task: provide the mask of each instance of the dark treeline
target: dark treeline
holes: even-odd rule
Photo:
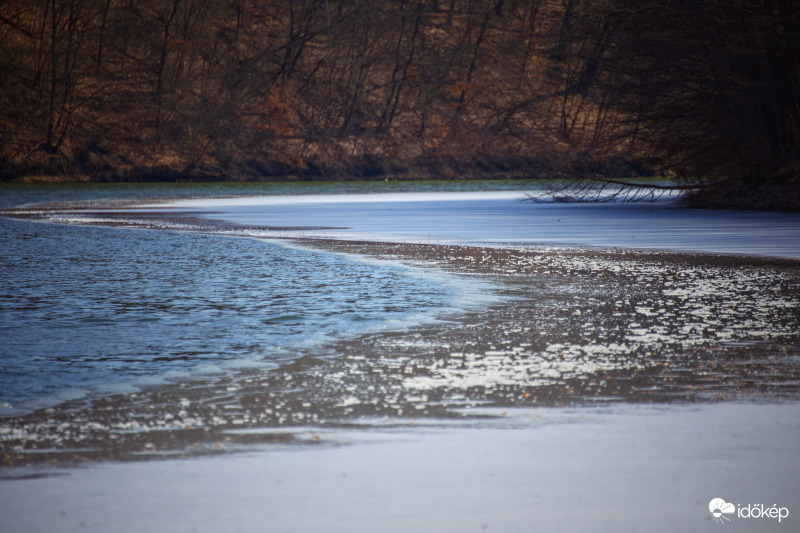
[[[663,2],[606,0],[601,7],[586,11],[577,34],[583,44],[577,88],[586,90],[608,115],[600,115],[593,129],[604,143],[627,145],[695,184],[705,185],[688,197],[698,205],[756,207],[800,210],[800,3],[796,0],[672,0]]]
[[[800,8],[797,1],[687,0],[656,2],[630,0],[290,0],[0,0],[0,178],[39,174],[107,180],[170,179],[267,179],[272,178],[540,176],[561,174],[623,176],[668,171],[745,195],[779,186],[797,194],[800,111]]]

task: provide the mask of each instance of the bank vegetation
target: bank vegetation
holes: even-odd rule
[[[798,209],[800,164],[800,6],[797,1],[689,0],[278,0],[3,0],[0,4],[0,180],[22,180],[32,176],[100,181],[203,179],[382,179],[502,177],[519,178],[573,177],[584,191],[586,180],[655,175],[675,177],[692,202],[703,205]]]

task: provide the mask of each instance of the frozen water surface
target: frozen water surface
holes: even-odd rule
[[[493,192],[474,192],[307,196],[278,196],[249,198],[184,200],[168,205],[182,209],[194,209],[214,212],[206,216],[243,224],[283,227],[306,226],[345,228],[312,233],[320,236],[436,242],[508,242],[658,249],[794,257],[800,257],[800,214],[712,211],[680,208],[670,199],[649,203],[555,204],[527,202],[527,191],[497,191]]]
[[[798,396],[800,382],[800,214],[686,211],[667,200],[650,204],[536,204],[524,201],[524,190],[251,197],[183,200],[142,205],[64,205],[11,213],[51,222],[173,230],[179,233],[163,242],[201,244],[191,233],[290,241],[287,252],[301,272],[325,267],[327,284],[347,296],[348,274],[358,276],[358,300],[370,297],[371,287],[384,287],[379,300],[399,324],[337,336],[339,317],[325,318],[326,338],[294,345],[291,356],[268,368],[231,366],[114,394],[84,396],[41,411],[0,421],[4,481],[0,481],[0,531],[532,531],[705,531],[718,527],[707,505],[715,497],[736,504],[787,507],[786,521],[733,517],[730,525],[741,531],[795,531],[800,510]],[[210,245],[229,285],[248,285],[248,271],[267,277],[271,267],[257,258],[280,256],[280,248],[240,238],[227,254],[223,236]],[[245,290],[237,290],[230,320],[249,339],[262,335]],[[426,304],[426,320],[405,320],[420,302]],[[361,316],[376,309],[354,300],[347,309]],[[265,343],[246,344],[248,352],[260,353]],[[233,259],[244,249],[247,262]],[[20,296],[9,285],[7,298]]]
[[[624,406],[612,410],[580,409],[509,410],[483,422],[461,427],[422,427],[413,432],[375,429],[367,432],[346,429],[331,436],[321,431],[304,449],[279,447],[213,459],[166,459],[154,462],[111,464],[74,470],[44,479],[24,479],[0,484],[0,529],[11,532],[62,531],[133,532],[237,531],[249,533],[276,531],[345,533],[427,531],[450,533],[493,531],[707,532],[717,527],[707,505],[715,497],[740,506],[755,504],[789,509],[789,517],[785,520],[732,518],[728,528],[738,531],[792,531],[796,530],[800,471],[796,448],[800,433],[798,404],[776,406],[720,404],[663,408]]]

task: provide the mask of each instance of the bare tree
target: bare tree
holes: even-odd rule
[[[641,153],[693,183],[717,184],[716,189],[704,188],[703,195],[723,195],[726,204],[737,203],[732,194],[746,199],[761,188],[786,187],[796,195],[797,188],[789,185],[800,173],[800,4],[781,0],[760,2],[693,0],[666,2],[644,1],[609,2],[584,10],[584,26],[577,32],[576,39],[590,42],[589,53],[580,55],[582,74],[590,82],[586,87],[605,112],[598,124],[604,134],[597,139],[609,147],[630,142]]]

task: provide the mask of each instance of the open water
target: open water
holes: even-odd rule
[[[0,188],[0,208],[46,202],[84,202],[96,199],[187,199],[160,209],[225,220],[221,226],[162,214],[153,219],[164,231],[90,225],[52,224],[0,217],[0,415],[15,416],[72,399],[136,391],[145,386],[227,376],[249,369],[285,368],[294,361],[350,358],[355,348],[341,342],[336,350],[326,351],[322,344],[353,339],[365,334],[407,331],[443,318],[447,311],[466,312],[466,303],[493,296],[481,279],[364,257],[380,253],[374,246],[362,256],[334,252],[335,246],[304,248],[275,238],[329,237],[470,243],[489,242],[491,247],[541,243],[603,246],[613,254],[616,246],[800,256],[800,217],[787,214],[711,213],[680,209],[669,203],[635,205],[563,206],[518,202],[524,182],[422,182],[399,184],[382,182],[321,184],[204,184],[7,186]],[[689,333],[702,345],[709,337],[743,346],[790,336],[797,321],[796,263],[715,259],[701,269],[685,266],[678,272],[683,279],[695,276],[703,283],[691,289],[686,280],[673,288],[668,255],[652,266],[644,259],[628,264],[618,258],[592,266],[589,256],[566,254],[551,247],[539,257],[546,262],[568,261],[521,276],[525,284],[551,282],[558,292],[572,291],[581,305],[595,300],[578,296],[599,285],[591,275],[630,269],[631,280],[614,282],[601,301],[625,307],[630,287],[668,283],[657,299],[622,313],[605,310],[598,315],[620,324],[600,326],[587,340],[573,334],[567,336],[583,369],[588,345],[614,348],[630,367],[637,352],[627,341],[658,349],[652,359],[668,357]],[[488,376],[508,374],[508,354],[502,351],[502,368],[490,373],[486,362],[498,355],[502,331],[525,330],[538,321],[549,292],[536,289],[530,308],[533,316],[522,319],[522,308],[510,309],[512,326],[490,319],[486,354],[473,377],[462,358],[404,370],[404,387],[455,382],[459,391],[487,383]],[[449,263],[469,257],[476,268],[501,268],[507,276],[519,267],[492,258],[489,251],[472,257],[463,249],[450,252]],[[650,329],[642,321],[684,294],[706,295],[713,299],[713,314],[705,301],[680,300],[667,325],[660,319]],[[61,210],[44,219],[83,224],[98,220],[92,210],[73,214],[60,203]],[[758,351],[790,363],[797,359],[794,344],[771,344]],[[569,353],[562,341],[552,339],[531,362]],[[574,309],[568,323],[589,332],[585,309]],[[529,334],[511,347],[511,354],[526,353],[532,342]],[[525,366],[512,383],[531,384],[531,368]],[[534,338],[561,321],[549,319],[532,330]],[[592,372],[613,367],[605,350],[601,366],[588,365]],[[460,336],[468,329],[463,315],[455,327]],[[394,338],[388,353],[398,355],[402,343]],[[383,375],[383,370],[353,371],[351,375]],[[147,215],[140,212],[136,224],[148,227]],[[433,346],[444,329],[431,328]],[[688,323],[701,312],[702,324]],[[341,386],[340,371],[329,372]],[[453,344],[463,351],[463,338]]]
[[[178,232],[148,231],[106,227],[78,227],[0,218],[0,415],[15,415],[80,396],[130,390],[137,386],[243,366],[272,367],[291,359],[299,346],[387,328],[399,328],[427,320],[458,297],[456,287],[396,264],[370,264],[344,256],[282,245],[260,240]],[[300,194],[323,191],[331,194],[370,190],[392,190],[393,184],[283,184],[25,185],[0,187],[0,208],[32,203],[119,198],[233,196],[251,194]],[[442,185],[418,183],[409,187],[433,191]],[[473,183],[472,189],[486,188],[486,184]]]

